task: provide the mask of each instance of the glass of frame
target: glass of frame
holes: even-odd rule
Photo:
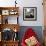
[[[23,20],[28,21],[33,21],[37,20],[37,8],[35,7],[24,7],[23,10]]]

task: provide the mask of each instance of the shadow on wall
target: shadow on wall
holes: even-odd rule
[[[19,33],[19,37],[20,43],[22,39],[26,30],[29,28],[31,28],[35,31],[33,32],[36,32],[38,38],[41,43],[43,43],[43,35],[42,37],[43,33],[42,35],[43,29],[42,31],[42,26],[21,26],[20,29]]]

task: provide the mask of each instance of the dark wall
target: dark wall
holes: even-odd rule
[[[20,41],[21,41],[25,32],[28,28],[32,28],[37,34],[38,38],[40,42],[43,42],[43,33],[42,26],[21,26],[20,29],[19,33],[19,37]]]

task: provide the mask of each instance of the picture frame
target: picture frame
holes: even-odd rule
[[[23,20],[26,21],[36,21],[37,19],[37,7],[23,7]]]
[[[10,16],[8,19],[8,24],[18,24],[18,16]]]
[[[11,15],[16,15],[18,12],[14,10],[10,10],[9,13]]]
[[[3,41],[7,41],[12,40],[12,36],[13,32],[12,34],[13,31],[9,28],[4,28],[2,32],[2,36],[1,36]]]
[[[9,10],[2,10],[2,15],[9,15]]]
[[[11,15],[13,16],[3,16],[2,20],[2,24],[18,24],[18,16],[15,16]],[[0,23],[1,23],[1,22],[0,21]]]

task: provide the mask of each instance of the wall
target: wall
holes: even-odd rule
[[[34,1],[30,0],[17,0],[18,5],[16,6],[19,6],[19,16],[20,14],[19,19],[19,24],[22,26],[43,26],[44,22],[43,24],[43,11],[42,0],[32,0]],[[23,7],[37,7],[37,21],[24,21],[23,18]],[[6,6],[5,7],[9,6],[7,7],[11,6],[15,6],[15,5],[14,1],[16,0],[8,0],[10,1],[6,0],[0,0],[0,6],[2,7]]]
[[[20,3],[21,7],[20,5],[20,16],[19,20],[22,20],[18,23],[22,23],[19,25],[26,26],[24,25],[29,26],[43,26],[43,11],[42,0],[32,0],[34,1],[30,0],[25,0],[21,2]],[[37,7],[37,21],[23,21],[23,16],[22,18],[23,12],[23,7]]]

